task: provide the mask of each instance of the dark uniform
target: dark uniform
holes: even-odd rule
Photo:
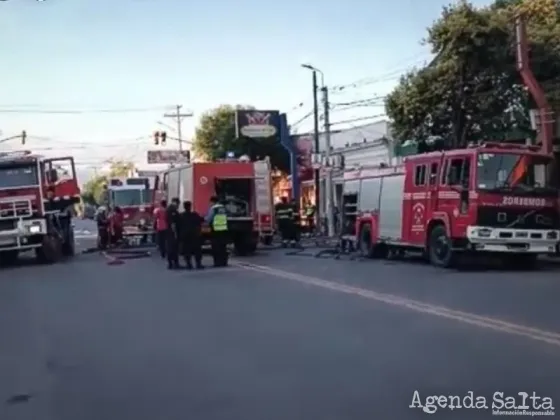
[[[202,264],[202,255],[201,230],[204,219],[196,212],[192,211],[192,204],[189,202],[183,202],[184,212],[180,214],[181,222],[181,233],[182,249],[186,264],[188,269],[192,269],[192,259],[194,258],[197,270],[204,268]]]
[[[208,219],[211,229],[211,234],[212,254],[215,267],[223,267],[228,265],[228,253],[227,249],[228,227],[226,210],[223,204],[219,203],[214,198]]]
[[[292,206],[288,204],[286,198],[282,197],[282,202],[277,204],[275,208],[276,218],[278,225],[278,230],[281,236],[282,242],[284,246],[289,242],[287,241],[293,240],[293,211]]]
[[[179,268],[179,255],[180,221],[180,216],[176,204],[172,203],[167,208],[166,212],[168,227],[166,234],[166,250],[168,265],[168,269]]]
[[[300,241],[301,231],[301,219],[299,206],[296,200],[292,200],[290,204],[292,209],[293,227],[293,241],[297,243]]]

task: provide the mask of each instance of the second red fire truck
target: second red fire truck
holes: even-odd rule
[[[496,253],[517,262],[532,264],[538,255],[555,252],[560,238],[560,219],[557,201],[557,190],[548,186],[546,182],[547,166],[553,162],[551,156],[542,153],[538,147],[497,144],[486,144],[459,150],[432,152],[406,158],[403,164],[395,167],[363,168],[347,172],[344,179],[343,209],[347,235],[345,239],[353,240],[363,254],[371,257],[384,255],[390,250],[422,250],[434,266],[450,267],[458,254],[463,252]]]
[[[124,240],[128,240],[136,236],[139,241],[142,238],[149,238],[153,231],[153,181],[148,177],[115,177],[110,179],[108,183],[109,205],[111,209],[118,207],[122,210],[124,219],[123,230]]]
[[[156,181],[155,200],[164,198],[170,199],[177,198],[181,201],[191,201],[194,210],[204,217],[211,206],[210,200],[212,196],[218,196],[223,200],[228,216],[228,229],[231,241],[238,256],[252,253],[256,250],[259,239],[269,243],[272,237],[274,226],[270,163],[266,160],[252,162],[245,159],[213,162],[195,163],[187,164],[168,169],[161,174]],[[203,235],[206,243],[209,239],[209,232],[206,226]]]

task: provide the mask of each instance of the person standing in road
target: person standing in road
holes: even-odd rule
[[[176,269],[180,267],[179,262],[179,249],[180,227],[180,220],[178,208],[176,204],[177,199],[173,199],[171,204],[167,208],[166,214],[167,218],[168,228],[166,231],[166,249],[167,253],[168,269]]]
[[[202,224],[204,220],[198,213],[192,210],[192,203],[186,200],[183,204],[184,212],[180,215],[181,219],[181,233],[182,249],[186,264],[188,270],[193,268],[192,259],[194,258],[197,269],[203,269],[202,260],[202,253],[201,234]]]
[[[278,226],[278,230],[281,236],[282,244],[283,248],[287,246],[289,241],[293,240],[293,208],[289,205],[286,197],[282,197],[281,202],[276,205],[275,212],[277,222]]]
[[[156,242],[162,259],[166,258],[166,244],[167,238],[166,238],[168,226],[167,219],[167,200],[162,200],[159,207],[154,210],[154,221],[156,233]]]
[[[293,231],[293,238],[290,238],[293,240],[294,244],[298,244],[300,242],[301,230],[301,222],[300,209],[298,203],[295,199],[292,199],[291,203],[290,203],[292,211]]]
[[[228,262],[227,240],[228,230],[228,224],[226,211],[224,205],[219,202],[218,198],[214,196],[210,199],[211,206],[205,218],[206,222],[211,226],[211,232],[212,254],[215,267],[222,267],[227,266]]]

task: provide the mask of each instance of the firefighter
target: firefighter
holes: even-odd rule
[[[311,204],[307,206],[306,207],[305,212],[305,216],[310,235],[311,234],[313,234],[315,230],[315,206]]]
[[[167,200],[162,200],[159,207],[154,210],[154,226],[156,233],[156,243],[160,253],[162,259],[166,258],[166,236],[168,227],[166,210],[167,211]]]
[[[293,211],[292,206],[289,205],[286,197],[282,197],[281,202],[277,204],[275,210],[279,234],[280,232],[283,247],[286,247],[293,238]]]
[[[179,209],[177,205],[178,199],[173,199],[171,204],[166,209],[167,228],[166,233],[166,250],[168,265],[168,269],[176,269],[180,267],[179,260],[179,249],[180,227]]]
[[[124,215],[122,210],[120,207],[116,206],[111,214],[110,219],[110,223],[111,243],[116,244],[121,243],[123,239],[123,235]]]
[[[203,269],[202,260],[202,251],[201,234],[202,224],[204,220],[198,213],[192,210],[192,203],[189,201],[184,201],[183,206],[184,212],[180,214],[181,220],[181,233],[182,249],[186,264],[188,270],[193,268],[192,262],[193,256],[195,261],[196,269]]]
[[[97,210],[95,215],[95,219],[97,226],[98,234],[97,241],[98,249],[103,250],[107,248],[109,244],[110,240],[110,233],[109,220],[107,212],[107,208],[104,206],[100,206]]]
[[[294,244],[298,244],[300,240],[301,232],[301,222],[300,211],[298,202],[293,198],[290,204],[292,209],[293,229],[293,236],[292,241],[293,239]]]
[[[211,206],[204,220],[210,225],[211,231],[212,254],[215,267],[223,267],[228,265],[227,237],[228,233],[228,224],[226,211],[224,205],[219,202],[218,198],[214,196],[210,200]]]

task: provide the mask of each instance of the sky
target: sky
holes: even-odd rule
[[[252,0],[44,0],[9,0],[0,4],[0,130],[0,139],[26,131],[29,143],[24,147],[49,155],[74,155],[83,177],[88,177],[96,169],[102,169],[108,159],[129,159],[146,167],[146,151],[154,148],[152,132],[164,128],[158,122],[174,125],[172,120],[162,117],[179,103],[194,115],[183,122],[184,138],[192,138],[197,121],[203,112],[220,104],[249,104],[261,109],[277,109],[288,113],[289,124],[298,121],[313,108],[311,73],[300,65],[307,62],[321,70],[333,104],[331,119],[334,123],[356,118],[371,117],[367,122],[383,117],[382,100],[374,101],[373,106],[342,110],[342,104],[358,100],[382,97],[391,91],[401,74],[414,66],[422,65],[431,58],[429,49],[420,43],[432,21],[437,18],[445,0],[390,0],[301,1],[285,0],[277,3]],[[23,149],[16,141],[0,143],[0,149]],[[300,132],[310,129],[311,119],[296,126]],[[489,1],[477,0],[472,3],[483,5]]]

